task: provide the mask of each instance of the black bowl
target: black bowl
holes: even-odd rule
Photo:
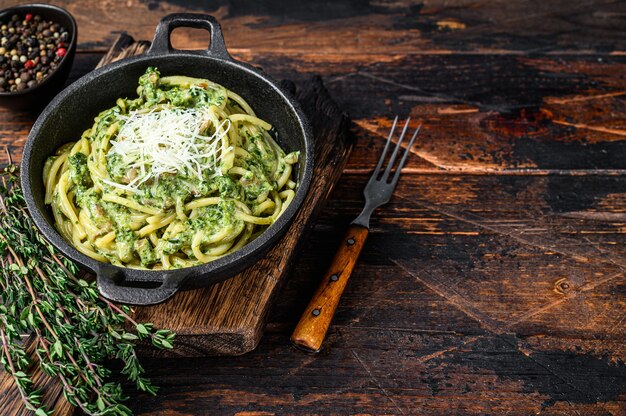
[[[35,223],[47,239],[64,254],[96,273],[100,292],[106,297],[118,302],[134,304],[153,304],[165,300],[179,290],[207,286],[230,277],[255,263],[277,240],[286,230],[304,201],[311,178],[313,166],[313,141],[310,127],[296,100],[265,74],[251,66],[233,59],[226,50],[219,24],[212,16],[192,14],[175,14],[166,17],[159,23],[152,46],[146,54],[121,61],[96,70],[73,83],[56,97],[41,114],[32,128],[24,150],[22,164],[22,184],[28,208]],[[44,188],[42,172],[45,161],[63,143],[77,140],[83,131],[92,125],[94,116],[104,109],[113,106],[118,97],[135,96],[137,80],[149,65],[157,67],[163,75],[184,75],[207,78],[221,84],[239,94],[247,101],[259,116],[272,124],[277,131],[277,141],[287,152],[300,151],[301,156],[295,171],[298,183],[294,199],[277,221],[258,237],[236,252],[202,265],[175,270],[162,271],[140,270],[115,266],[95,260],[79,252],[56,231],[50,210],[44,203]],[[170,30],[180,26],[185,26],[208,29],[211,33],[211,44],[207,51],[182,51],[172,49],[169,39]]]
[[[13,14],[24,15],[28,13],[37,14],[47,21],[52,21],[61,25],[67,30],[70,38],[66,54],[59,63],[55,70],[34,87],[17,92],[0,92],[0,106],[7,107],[13,110],[28,110],[36,112],[42,109],[63,87],[69,75],[76,51],[77,37],[77,25],[71,14],[64,9],[56,6],[45,4],[31,4],[12,7],[0,10],[0,22],[7,22]]]

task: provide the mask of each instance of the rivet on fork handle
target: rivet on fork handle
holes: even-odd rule
[[[319,287],[315,293],[293,333],[291,339],[295,346],[309,352],[319,352],[334,315],[343,292],[367,237],[369,230],[365,227],[353,224],[349,227],[335,256]]]

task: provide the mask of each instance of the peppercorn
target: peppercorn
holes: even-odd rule
[[[69,40],[69,34],[63,26],[51,21],[47,21],[37,14],[29,13],[23,15],[13,14],[9,19],[0,22],[0,92],[13,91],[20,91],[34,87],[40,83],[56,69],[67,53],[67,44]]]

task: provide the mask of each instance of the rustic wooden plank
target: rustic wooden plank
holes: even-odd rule
[[[175,12],[200,12],[213,14],[222,20],[227,43],[231,49],[252,49],[258,51],[275,51],[279,49],[288,54],[296,52],[335,51],[342,53],[358,53],[362,51],[403,54],[420,52],[447,53],[451,51],[500,53],[513,52],[589,51],[606,52],[626,50],[623,19],[626,8],[623,3],[615,0],[589,0],[573,2],[565,0],[536,3],[499,1],[477,2],[443,0],[384,2],[345,0],[310,2],[306,5],[283,0],[260,2],[243,0],[193,1],[114,0],[94,3],[88,0],[58,0],[51,3],[66,7],[78,20],[81,47],[105,51],[121,31],[132,29],[137,39],[151,39],[157,22],[164,15]],[[178,37],[178,44],[202,49],[206,44],[206,35],[199,31],[184,31]],[[27,3],[27,0],[9,3]]]
[[[357,145],[348,169],[367,169],[369,165],[368,151],[377,151],[385,143],[377,139],[387,134],[395,114],[411,115],[426,127],[414,151],[420,158],[412,160],[407,169],[417,171],[497,172],[530,169],[552,170],[583,169],[624,169],[624,139],[626,135],[626,120],[623,109],[626,96],[622,74],[626,69],[624,57],[609,58],[572,56],[542,57],[454,55],[450,56],[403,56],[380,62],[362,61],[356,72],[353,62],[330,61],[334,58],[326,56],[323,74],[330,91],[344,108],[348,109],[356,125],[353,129],[358,136]],[[300,78],[320,65],[314,60],[265,56],[254,62],[280,73],[300,73]]]
[[[534,3],[516,2],[427,2],[421,7],[402,2],[383,4],[377,12],[353,13],[367,2],[322,2],[323,14],[309,20],[284,2],[285,11],[270,8],[274,3],[204,2],[194,10],[218,9],[233,55],[264,67],[272,76],[304,82],[314,72],[320,73],[333,97],[353,116],[356,145],[344,174],[278,297],[258,350],[237,358],[153,358],[144,363],[161,390],[157,398],[133,394],[132,408],[139,414],[161,415],[230,414],[395,414],[626,415],[625,284],[624,274],[626,214],[623,131],[625,127],[623,2]],[[287,339],[332,257],[346,225],[361,210],[361,192],[394,113],[409,114],[426,125],[393,201],[374,216],[372,233],[342,299],[323,353],[313,358],[290,348]],[[80,21],[82,45],[98,50],[115,36],[109,32],[137,26],[140,37],[149,38],[159,17],[169,11],[191,10],[179,2],[125,2],[126,14],[77,1],[72,6]],[[0,112],[0,137],[17,137],[16,154],[32,120],[29,116]],[[102,55],[80,53],[74,74],[90,71]],[[177,41],[202,46],[207,38],[197,31],[178,34]]]
[[[355,329],[346,334],[342,331],[331,354],[296,361],[291,359],[294,352],[284,350],[281,336],[268,336],[259,355],[234,358],[227,363],[210,359],[205,362],[194,360],[174,363],[169,360],[151,363],[157,368],[154,376],[163,386],[159,398],[134,401],[133,407],[137,414],[182,415],[198,414],[203,409],[219,409],[219,413],[256,412],[302,414],[431,414],[436,415],[465,414],[469,415],[500,414],[526,415],[530,414],[567,415],[579,413],[589,415],[622,414],[623,367],[614,367],[578,354],[556,351],[526,355],[524,349],[515,345],[515,340],[505,336],[477,337],[411,333],[382,329],[373,337],[373,331]],[[604,400],[601,406],[579,390],[588,389],[592,382],[594,393]],[[558,375],[552,371],[557,365],[568,370]],[[180,366],[173,374],[174,365]]]
[[[533,58],[510,56],[481,57],[464,55],[405,57],[389,62],[363,64],[359,72],[354,72],[354,63],[341,63],[339,55],[324,58],[328,64],[275,54],[246,56],[278,79],[291,79],[303,85],[315,71],[320,72],[331,94],[353,117],[352,131],[357,137],[357,146],[349,162],[348,171],[365,173],[371,165],[370,153],[380,151],[393,114],[412,115],[415,124],[424,122],[425,128],[414,150],[415,157],[406,165],[406,172],[451,172],[513,174],[526,172],[530,169],[539,174],[560,173],[571,170],[594,171],[599,168],[607,170],[623,170],[626,166],[626,148],[623,144],[626,128],[626,118],[623,110],[626,99],[623,76],[626,71],[626,57],[591,57],[569,56]],[[22,146],[34,117],[26,114],[16,114],[0,110],[0,144],[12,145],[14,159],[19,160]],[[102,56],[95,54],[78,54],[72,79],[91,70]],[[6,155],[0,153],[0,163],[5,162]],[[411,72],[405,68],[421,68]]]
[[[624,245],[623,224],[578,219],[560,215],[572,211],[596,212],[600,209],[618,213],[626,210],[626,200],[609,195],[615,177],[560,177],[558,187],[546,187],[546,177],[493,177],[489,175],[405,175],[392,202],[374,215],[372,232],[341,302],[322,354],[315,357],[301,355],[286,344],[289,335],[309,298],[336,249],[346,223],[358,212],[363,174],[348,174],[342,179],[271,316],[268,332],[255,352],[228,360],[152,360],[153,376],[165,386],[157,399],[134,402],[137,414],[191,414],[205,408],[218,408],[225,413],[253,411],[307,414],[347,413],[392,414],[504,414],[591,415],[622,414],[626,406],[625,296],[626,277],[617,254],[607,258],[598,248]],[[576,189],[608,189],[609,196],[602,193],[589,195],[584,203],[567,196]],[[175,404],[177,412],[160,409]]]
[[[622,414],[626,406],[626,378],[624,340],[624,276],[605,274],[612,269],[619,273],[620,268],[605,261],[596,247],[624,247],[623,224],[560,215],[575,212],[626,212],[619,176],[495,177],[491,175],[405,175],[391,204],[375,214],[371,236],[343,299],[323,354],[314,358],[290,349],[288,335],[333,254],[343,227],[359,209],[360,188],[366,177],[359,173],[344,176],[303,254],[270,319],[269,331],[256,351],[241,357],[225,359],[156,359],[145,362],[150,374],[162,388],[157,399],[138,395],[131,403],[137,414],[198,414],[211,408],[223,413],[249,412],[290,413],[451,414],[504,414],[591,415]],[[501,235],[517,229],[518,237],[531,238],[538,234],[549,241],[564,233],[557,246],[538,252],[534,245]],[[573,234],[601,242],[594,245],[578,238],[564,244]],[[553,249],[573,249],[573,254],[552,253]],[[570,289],[556,284],[565,275]],[[593,261],[583,262],[578,256],[587,253]]]
[[[399,185],[396,195],[387,208],[377,211],[372,221],[372,233],[366,248],[377,256],[365,259],[376,270],[386,265],[398,266],[423,283],[454,295],[452,299],[483,320],[485,327],[497,332],[523,327],[527,336],[534,329],[525,322],[537,318],[536,330],[549,334],[601,336],[605,339],[624,339],[623,263],[625,258],[626,237],[623,220],[607,222],[600,217],[588,219],[570,216],[571,212],[595,214],[605,212],[621,213],[626,207],[622,192],[613,192],[610,188],[620,181],[613,177],[561,177],[549,179],[541,177],[515,177],[508,183],[490,176],[445,176],[407,175]],[[340,236],[332,230],[335,224],[345,222],[359,211],[358,185],[366,179],[349,175],[335,191],[342,199],[331,199],[328,209],[317,225],[318,232]],[[576,316],[576,307],[568,309],[569,314],[549,313],[552,308],[558,309],[567,305],[577,305],[580,316]],[[623,360],[625,351],[616,350],[614,358]],[[603,191],[580,193],[581,189],[597,189]],[[398,299],[390,298],[386,303],[391,307]],[[548,180],[556,180],[557,186],[547,186]],[[390,281],[390,294],[395,289]]]

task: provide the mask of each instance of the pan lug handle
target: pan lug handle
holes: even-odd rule
[[[102,296],[114,302],[135,305],[151,305],[160,303],[166,300],[175,294],[179,289],[181,284],[186,277],[177,273],[166,273],[160,276],[159,281],[132,280],[126,279],[126,273],[109,267],[102,267],[97,273],[97,286]],[[144,287],[147,285],[159,285],[156,287]]]
[[[206,50],[186,50],[185,53],[192,53],[214,57],[229,60],[233,60],[226,48],[221,27],[216,18],[207,14],[181,13],[175,13],[166,16],[158,23],[151,47],[146,53],[152,55],[159,55],[176,53],[181,51],[172,47],[170,37],[172,30],[179,27],[185,27],[205,29],[209,31],[211,37],[210,44]]]

